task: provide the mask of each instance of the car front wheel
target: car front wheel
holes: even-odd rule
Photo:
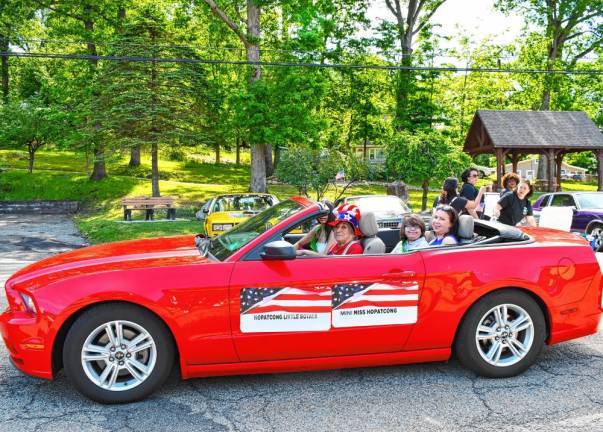
[[[531,366],[543,347],[546,335],[546,326],[543,314],[540,308],[530,296],[518,290],[506,290],[493,293],[478,301],[469,311],[461,323],[454,348],[456,356],[464,366],[480,375],[491,377],[510,377],[521,373]]]
[[[151,313],[132,305],[122,304],[103,304],[95,307],[85,312],[74,322],[67,335],[63,351],[63,360],[65,373],[77,390],[89,398],[102,403],[122,403],[140,400],[155,391],[167,378],[172,368],[174,359],[174,346],[168,330],[164,324]]]

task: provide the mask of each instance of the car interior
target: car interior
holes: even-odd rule
[[[515,242],[529,241],[530,237],[517,228],[494,221],[477,220],[469,215],[460,215],[457,230],[458,245],[444,246],[447,247],[469,247],[487,245],[494,245]],[[360,228],[363,233],[361,240],[364,248],[364,254],[371,255],[388,253],[385,243],[379,236],[380,232],[375,217],[373,213],[368,212],[363,214],[360,223]],[[317,217],[315,216],[304,223],[295,227],[298,231],[304,231],[297,233],[291,233],[292,229],[284,235],[284,239],[289,243],[294,244],[304,236],[312,227],[311,222]],[[427,241],[431,241],[434,237],[433,232],[428,230],[425,234]],[[436,246],[440,248],[443,246]]]

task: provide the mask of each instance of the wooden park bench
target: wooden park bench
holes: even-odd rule
[[[174,198],[170,196],[160,197],[147,197],[143,196],[141,197],[124,197],[121,202],[124,210],[124,220],[131,221],[131,216],[132,210],[143,210],[146,212],[145,216],[145,220],[153,220],[154,214],[154,210],[159,209],[167,209],[167,218],[173,220],[176,218],[176,210],[174,206]]]

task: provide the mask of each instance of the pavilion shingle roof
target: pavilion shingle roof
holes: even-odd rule
[[[563,148],[569,151],[581,149],[587,150],[603,149],[603,135],[595,123],[589,118],[585,112],[578,111],[564,112],[542,111],[477,110],[465,142],[465,151],[471,152],[497,148],[517,149],[544,148]]]

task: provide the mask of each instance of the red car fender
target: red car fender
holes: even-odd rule
[[[150,290],[143,293],[146,295],[141,295],[139,290],[132,289],[126,285],[118,286],[111,290],[102,289],[113,280],[106,278],[106,273],[97,273],[78,278],[63,280],[44,286],[40,290],[48,289],[65,294],[60,304],[69,304],[65,308],[57,308],[49,301],[39,300],[37,305],[40,310],[39,319],[44,319],[48,322],[37,327],[45,329],[45,334],[41,335],[46,342],[48,361],[52,362],[52,355],[59,346],[55,345],[62,342],[67,332],[68,328],[79,314],[92,306],[109,302],[120,302],[129,303],[148,310],[157,316],[167,327],[173,337],[177,350],[181,354],[180,358],[186,358],[186,354],[182,352],[186,346],[181,339],[182,331],[165,298],[160,300],[156,297],[163,294]],[[83,295],[82,285],[89,282],[89,292]],[[49,296],[38,296],[37,298],[44,299]],[[52,364],[54,372],[56,365]],[[175,313],[178,308],[174,308]]]

